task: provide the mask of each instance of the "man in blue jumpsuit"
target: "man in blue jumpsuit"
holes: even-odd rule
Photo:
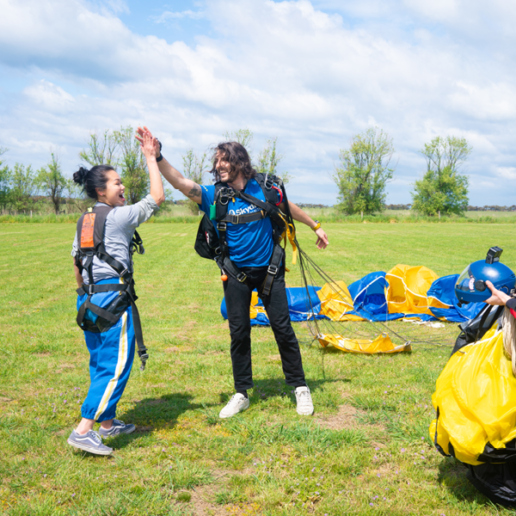
[[[253,388],[251,358],[251,330],[249,309],[253,289],[260,290],[266,276],[274,245],[272,234],[272,224],[268,217],[245,224],[227,224],[226,236],[230,259],[248,277],[244,283],[229,275],[224,284],[224,291],[231,337],[231,355],[235,388],[236,392],[220,413],[221,418],[230,417],[250,407],[247,390]],[[290,321],[284,278],[284,262],[274,279],[269,296],[260,294],[279,348],[286,383],[294,387],[297,401],[297,412],[302,415],[312,415],[314,410],[310,392],[305,379],[299,345]],[[256,173],[252,167],[248,153],[237,141],[218,144],[213,159],[215,180],[226,184],[230,187],[266,202],[262,189],[254,178]],[[201,210],[209,214],[214,201],[215,185],[201,186],[186,178],[162,157],[156,139],[156,151],[160,172],[172,186],[200,205]],[[317,235],[317,246],[324,249],[328,243],[326,234],[320,225],[294,204],[289,201],[289,207],[293,218],[311,227]],[[240,215],[259,211],[258,207],[237,197],[228,207],[228,215]],[[278,205],[282,209],[281,199],[278,194]]]

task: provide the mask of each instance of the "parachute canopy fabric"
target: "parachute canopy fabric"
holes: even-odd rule
[[[386,322],[404,318],[414,318],[425,321],[437,320],[437,319],[460,323],[474,318],[485,305],[481,303],[472,303],[459,307],[454,291],[455,282],[459,275],[451,275],[440,278],[431,270],[422,266],[413,267],[401,264],[396,266],[387,273],[380,271],[370,273],[348,286],[342,281],[326,282],[322,287],[311,285],[306,288],[302,287],[287,288],[287,295],[291,320],[295,322],[327,318],[336,322],[368,320],[375,322]],[[252,325],[268,325],[269,321],[261,301],[255,291],[253,295],[250,311]],[[221,314],[227,320],[227,310],[224,298],[221,304]]]
[[[457,273],[439,278],[433,282],[427,293],[428,303],[431,311],[434,316],[451,322],[463,322],[475,318],[484,305],[483,303],[470,303],[465,305],[459,306],[459,302],[455,294],[454,289],[456,283],[459,276]]]
[[[487,462],[501,462],[509,456],[516,460],[516,450],[513,445],[509,450],[505,445],[516,438],[516,379],[513,374],[511,361],[504,355],[503,340],[503,331],[497,328],[497,322],[480,341],[466,346],[453,354],[438,379],[432,401],[438,415],[429,428],[430,437],[443,454],[453,455],[461,462],[475,466]]]
[[[290,317],[293,322],[302,322],[314,317],[322,318],[325,316],[320,314],[321,308],[321,303],[318,294],[320,287],[311,287],[307,288],[301,287],[287,288],[287,299],[289,307]],[[258,294],[255,290],[252,295],[250,310],[251,325],[270,325],[262,300],[258,298]],[[221,315],[227,320],[227,309],[224,297],[221,304]]]
[[[387,287],[386,288],[386,297],[389,313],[393,314],[397,313],[406,314],[423,314],[433,316],[428,303],[427,293],[433,282],[439,278],[434,272],[423,266],[412,267],[407,265],[398,264],[386,274]]]

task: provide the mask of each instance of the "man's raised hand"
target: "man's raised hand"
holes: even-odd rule
[[[143,149],[144,138],[144,134],[148,134],[152,140],[154,148],[155,155],[157,158],[159,157],[161,152],[159,142],[157,138],[153,137],[151,132],[146,126],[142,127],[144,128],[138,127],[136,133],[135,138],[139,141]]]

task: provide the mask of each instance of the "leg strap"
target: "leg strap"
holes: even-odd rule
[[[268,267],[267,274],[263,283],[261,291],[262,294],[267,296],[270,295],[271,290],[274,279],[281,265],[281,261],[282,261],[284,257],[284,253],[283,249],[279,244],[275,244],[272,255],[270,263]]]

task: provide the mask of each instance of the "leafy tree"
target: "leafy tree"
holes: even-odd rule
[[[11,176],[11,172],[8,166],[4,165],[4,161],[1,156],[6,153],[8,149],[0,147],[0,208],[2,209],[6,209],[9,203],[10,191]]]
[[[27,212],[33,208],[35,202],[33,197],[37,190],[36,176],[30,165],[26,168],[23,164],[16,163],[11,173],[11,189],[9,197],[9,205],[16,211],[20,211]]]
[[[424,148],[421,152],[427,158],[427,170],[422,179],[415,182],[414,190],[411,194],[413,199],[412,209],[426,215],[435,216],[435,215],[462,214],[468,209],[468,177],[458,173],[458,169],[468,158],[472,150],[465,138],[449,137],[435,137],[429,144],[425,144]]]
[[[46,196],[50,197],[51,201],[54,206],[54,210],[56,215],[59,213],[59,209],[63,199],[63,193],[67,186],[67,181],[62,173],[60,164],[57,156],[52,151],[51,155],[51,159],[47,166],[40,169],[35,179],[37,186],[44,191]]]
[[[207,161],[207,156],[204,152],[200,158],[192,149],[189,149],[186,154],[182,156],[183,162],[183,171],[185,176],[198,184],[202,184],[205,165]],[[188,207],[193,214],[198,214],[199,210],[198,204],[193,201],[194,200],[188,199]]]
[[[83,149],[79,154],[80,158],[86,162],[92,167],[98,165],[105,164],[110,165],[116,168],[118,159],[117,153],[119,146],[119,138],[116,131],[105,130],[102,136],[95,132],[90,134],[90,137],[87,149]]]
[[[93,204],[93,201],[86,196],[83,190],[82,186],[74,182],[73,179],[67,179],[66,183],[66,187],[68,194],[68,201],[72,206],[76,212],[84,212],[87,208]]]
[[[135,130],[130,126],[114,130],[105,130],[102,134],[92,133],[88,142],[88,146],[79,153],[80,158],[92,166],[103,164],[111,165],[115,170],[118,166],[121,170],[121,178],[126,188],[129,205],[140,201],[149,191],[149,180],[146,168],[146,163],[139,144],[134,137]]]
[[[235,141],[239,143],[245,148],[251,156],[252,150],[252,142],[254,138],[254,134],[247,128],[243,129],[239,129],[232,132],[228,132],[224,133],[223,138],[227,141]]]
[[[389,167],[394,149],[392,141],[383,130],[376,128],[369,128],[362,134],[355,135],[349,149],[340,149],[340,166],[336,166],[336,171],[333,178],[339,189],[339,208],[347,214],[363,213],[372,213],[384,210],[386,183],[393,178],[394,169]]]
[[[121,169],[121,178],[128,192],[127,197],[129,204],[134,204],[140,201],[149,191],[149,178],[146,163],[139,143],[134,137],[135,131],[130,125],[113,133],[118,143],[121,155],[117,161]]]
[[[277,143],[277,136],[267,141],[266,145],[257,157],[257,163],[256,168],[258,172],[267,174],[276,175],[282,179],[283,183],[287,184],[291,177],[287,171],[278,172],[277,168],[280,162],[283,158],[283,156],[277,153],[276,147]]]

